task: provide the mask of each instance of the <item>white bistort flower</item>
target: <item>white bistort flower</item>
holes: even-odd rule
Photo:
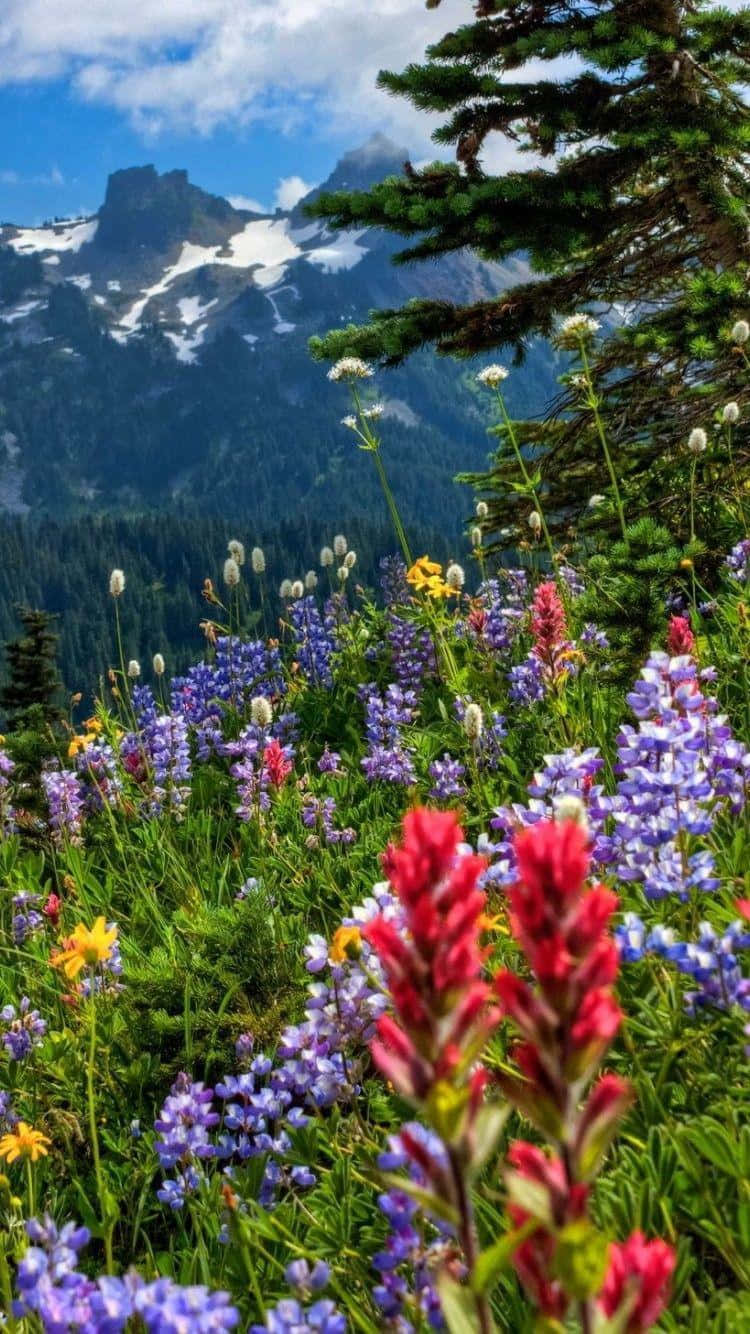
[[[266,728],[270,726],[273,718],[272,706],[267,698],[263,696],[258,696],[251,699],[250,714],[252,723],[259,727]]]
[[[131,679],[137,679],[141,673],[140,663],[135,659],[131,659],[128,664],[127,671],[127,676]]]
[[[161,653],[158,652],[153,655],[152,665],[155,675],[161,677],[165,671],[165,659]]]
[[[471,544],[474,549],[481,547],[482,543],[482,530],[478,525],[471,528],[470,536]]]
[[[476,381],[481,384],[490,388],[495,388],[507,378],[509,374],[508,370],[500,364],[495,363],[487,366],[480,371],[476,376]]]
[[[750,325],[747,320],[741,319],[736,322],[733,327],[731,333],[731,338],[735,344],[741,345],[748,341],[750,337]]]
[[[257,546],[252,549],[251,556],[251,565],[253,572],[257,575],[264,573],[266,568],[266,563],[264,550]]]
[[[304,585],[302,580],[295,580],[292,584],[291,595],[294,600],[298,600],[304,596]]]
[[[234,557],[230,556],[224,561],[223,576],[225,585],[229,588],[234,588],[238,586],[241,578],[239,565]]]
[[[477,518],[481,520],[487,518],[489,510],[486,501],[480,500],[476,503],[475,512]]]
[[[333,365],[327,374],[327,378],[334,382],[343,380],[372,378],[373,370],[368,363],[357,357],[350,356],[342,358]]]
[[[588,821],[586,808],[584,802],[576,794],[568,793],[553,798],[554,817],[557,822],[572,821],[581,826],[584,831],[588,831]]]
[[[468,739],[473,742],[478,741],[482,734],[483,726],[483,715],[480,707],[477,703],[470,702],[466,707],[464,712],[463,723],[464,731]]]
[[[279,596],[286,601],[292,597],[292,591],[293,587],[291,579],[286,578],[281,583],[279,590]]]
[[[583,313],[579,313],[570,316],[563,320],[555,340],[560,347],[571,349],[576,349],[583,343],[589,342],[599,330],[599,322],[590,315]]]
[[[705,451],[707,446],[707,436],[706,432],[703,428],[697,427],[690,432],[688,439],[687,447],[690,452],[695,454],[699,454]]]
[[[542,524],[541,516],[538,511],[534,510],[529,515],[527,521],[529,527],[535,535],[538,535],[541,530]]]
[[[116,568],[111,571],[109,582],[109,588],[110,594],[114,597],[119,597],[124,591],[126,581],[124,573],[121,569]]]
[[[322,568],[328,568],[333,565],[334,559],[334,553],[331,547],[327,546],[323,546],[320,551],[319,561]]]
[[[245,549],[243,543],[236,539],[231,539],[228,544],[228,550],[229,554],[236,562],[241,567],[245,562]]]
[[[337,577],[339,582],[343,585],[349,577],[349,567],[344,564],[339,567],[337,571]]]
[[[306,590],[312,591],[318,586],[318,576],[314,570],[310,570],[306,573],[304,582]]]
[[[357,557],[355,550],[351,550],[344,556],[344,565],[350,570],[356,565]]]
[[[740,415],[740,409],[737,401],[730,401],[724,407],[722,413],[722,420],[724,424],[733,425],[738,422]]]
[[[347,540],[345,536],[340,533],[333,538],[333,550],[337,558],[343,558],[347,552],[348,546]]]
[[[594,509],[598,507],[606,502],[606,496],[599,494],[594,494],[589,499],[587,503],[589,508]]]
[[[456,562],[452,562],[448,566],[445,573],[445,582],[450,589],[455,592],[460,592],[463,588],[465,580],[465,573],[462,567]]]

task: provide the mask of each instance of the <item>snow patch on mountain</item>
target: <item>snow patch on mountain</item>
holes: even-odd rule
[[[201,297],[191,296],[180,299],[177,303],[182,323],[187,326],[193,325],[203,318],[208,311],[217,303],[218,298],[213,299],[202,305]]]
[[[171,331],[165,331],[165,335],[174,347],[177,360],[186,364],[193,364],[197,359],[196,352],[202,343],[208,326],[204,323],[198,326],[192,334],[178,334]]]
[[[305,257],[309,262],[320,267],[324,273],[333,274],[352,268],[362,260],[367,252],[366,247],[358,245],[359,240],[366,233],[363,231],[354,231],[332,238],[329,243],[306,252]]]
[[[93,240],[98,227],[98,219],[77,221],[47,228],[31,228],[21,229],[6,242],[18,253],[23,254],[42,253],[46,251],[59,252],[66,251],[77,253],[83,245]]]

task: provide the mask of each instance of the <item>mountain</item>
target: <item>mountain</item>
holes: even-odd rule
[[[463,255],[408,269],[390,264],[396,240],[374,230],[336,234],[305,216],[303,199],[292,211],[265,214],[239,208],[191,183],[182,169],[159,174],[151,165],[113,172],[97,215],[26,228],[6,224],[0,228],[0,512],[75,517],[102,512],[133,514],[155,511],[241,516],[265,527],[284,519],[367,515],[380,503],[371,463],[339,421],[349,408],[345,394],[307,354],[308,337],[338,323],[362,320],[370,310],[424,295],[463,302],[488,297],[526,275],[522,258],[501,268]],[[458,469],[482,467],[488,452],[486,401],[474,388],[470,370],[426,353],[400,369],[379,375],[375,391],[384,405],[384,456],[406,519],[457,533],[466,507],[450,480]],[[380,135],[342,158],[323,188],[363,188],[400,168],[408,154]],[[545,345],[535,345],[509,387],[518,411],[537,408],[555,392],[556,359]]]

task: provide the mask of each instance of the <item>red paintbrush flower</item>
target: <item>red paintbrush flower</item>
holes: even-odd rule
[[[691,655],[695,650],[695,638],[688,617],[673,615],[670,619],[667,635],[666,646],[668,653],[672,656]]]
[[[293,768],[292,762],[287,758],[277,738],[273,738],[266,746],[263,753],[263,766],[270,782],[275,788],[279,788],[283,785]]]
[[[615,1243],[610,1247],[609,1267],[599,1301],[604,1312],[609,1318],[618,1311],[623,1303],[632,1302],[624,1334],[641,1334],[656,1322],[667,1303],[670,1283],[676,1260],[674,1249],[658,1238],[648,1242],[640,1231],[635,1231],[625,1243]]]

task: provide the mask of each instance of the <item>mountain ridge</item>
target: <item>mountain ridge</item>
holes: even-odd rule
[[[0,512],[70,514],[189,509],[218,513],[249,506],[266,522],[280,508],[317,515],[335,503],[365,513],[377,499],[373,478],[340,421],[347,398],[307,356],[308,338],[338,323],[360,321],[372,309],[425,295],[463,302],[489,296],[526,274],[521,258],[500,269],[465,254],[414,270],[390,264],[398,239],[373,230],[338,234],[304,215],[304,199],[289,210],[258,213],[200,189],[180,167],[160,174],[149,164],[113,171],[97,213],[36,228],[0,227]],[[485,404],[472,386],[468,369],[424,355],[376,382],[385,407],[384,435],[407,516],[428,524],[461,523],[451,476],[462,467],[481,467],[487,454]],[[402,167],[407,152],[380,135],[343,156],[322,188],[361,188]],[[555,359],[548,349],[531,349],[530,364],[511,389],[520,406],[554,392]],[[302,440],[296,415],[305,406]]]

